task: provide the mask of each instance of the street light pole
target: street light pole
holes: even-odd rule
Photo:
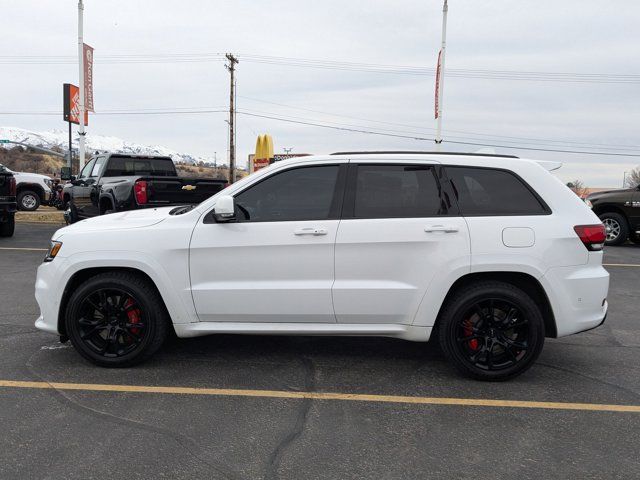
[[[85,128],[84,124],[85,114],[84,62],[83,57],[83,0],[79,0],[78,5],[78,49],[79,71],[79,127],[78,131],[79,137],[79,171],[85,165]]]
[[[442,34],[441,49],[439,57],[437,84],[437,89],[436,94],[437,98],[436,139],[435,137],[436,148],[439,152],[442,141],[442,117],[443,103],[444,81],[445,60],[446,46],[446,31],[448,7],[447,0],[444,0],[442,24]]]

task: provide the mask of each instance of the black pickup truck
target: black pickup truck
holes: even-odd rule
[[[60,178],[71,181],[63,189],[63,200],[68,209],[66,215],[68,222],[73,223],[82,219],[104,214],[129,210],[153,207],[198,204],[226,187],[228,181],[220,179],[194,178],[183,178],[178,176],[174,163],[170,157],[162,157],[119,154],[99,154],[86,164],[77,177],[70,176],[64,171]]]
[[[623,243],[628,239],[635,243],[640,243],[640,186],[635,188],[596,192],[589,195],[585,201],[602,221],[606,228],[607,234],[606,245],[619,245]]]
[[[12,172],[0,164],[0,237],[9,237],[13,235],[15,227],[15,213],[17,209],[16,196],[16,181]]]

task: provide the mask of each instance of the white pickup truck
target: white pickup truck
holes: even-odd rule
[[[52,181],[50,177],[41,174],[11,171],[8,167],[4,167],[13,174],[16,180],[17,200],[18,210],[34,211],[42,204],[47,204],[51,196],[51,189]]]

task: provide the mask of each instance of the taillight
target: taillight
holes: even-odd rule
[[[135,181],[134,188],[134,193],[137,204],[141,205],[148,203],[147,188],[147,182],[143,180]]]
[[[16,188],[16,180],[13,176],[8,179],[8,187],[9,185],[8,191],[8,195],[11,196],[16,196],[17,189]]]
[[[574,227],[574,230],[587,249],[591,251],[597,251],[602,250],[606,237],[606,230],[604,224],[597,224],[595,225],[579,225]]]

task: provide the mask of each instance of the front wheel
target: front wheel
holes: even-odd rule
[[[27,190],[19,193],[17,197],[17,202],[19,210],[30,211],[35,211],[39,207],[41,203],[40,196],[36,192]]]
[[[512,378],[526,371],[535,361],[541,352],[545,338],[543,317],[537,305],[526,293],[513,285],[501,282],[487,281],[466,287],[457,292],[447,303],[440,317],[438,326],[440,344],[445,355],[454,366],[465,375],[478,380],[498,381]]]
[[[617,213],[611,212],[602,214],[599,217],[604,225],[606,230],[606,236],[605,245],[614,246],[623,244],[627,239],[629,235],[629,229],[625,217]]]
[[[128,367],[144,361],[157,351],[165,339],[169,320],[162,299],[156,289],[147,279],[129,272],[107,272],[93,277],[81,284],[70,298],[66,311],[65,325],[67,334],[76,350],[85,358],[98,365],[106,367]]]

